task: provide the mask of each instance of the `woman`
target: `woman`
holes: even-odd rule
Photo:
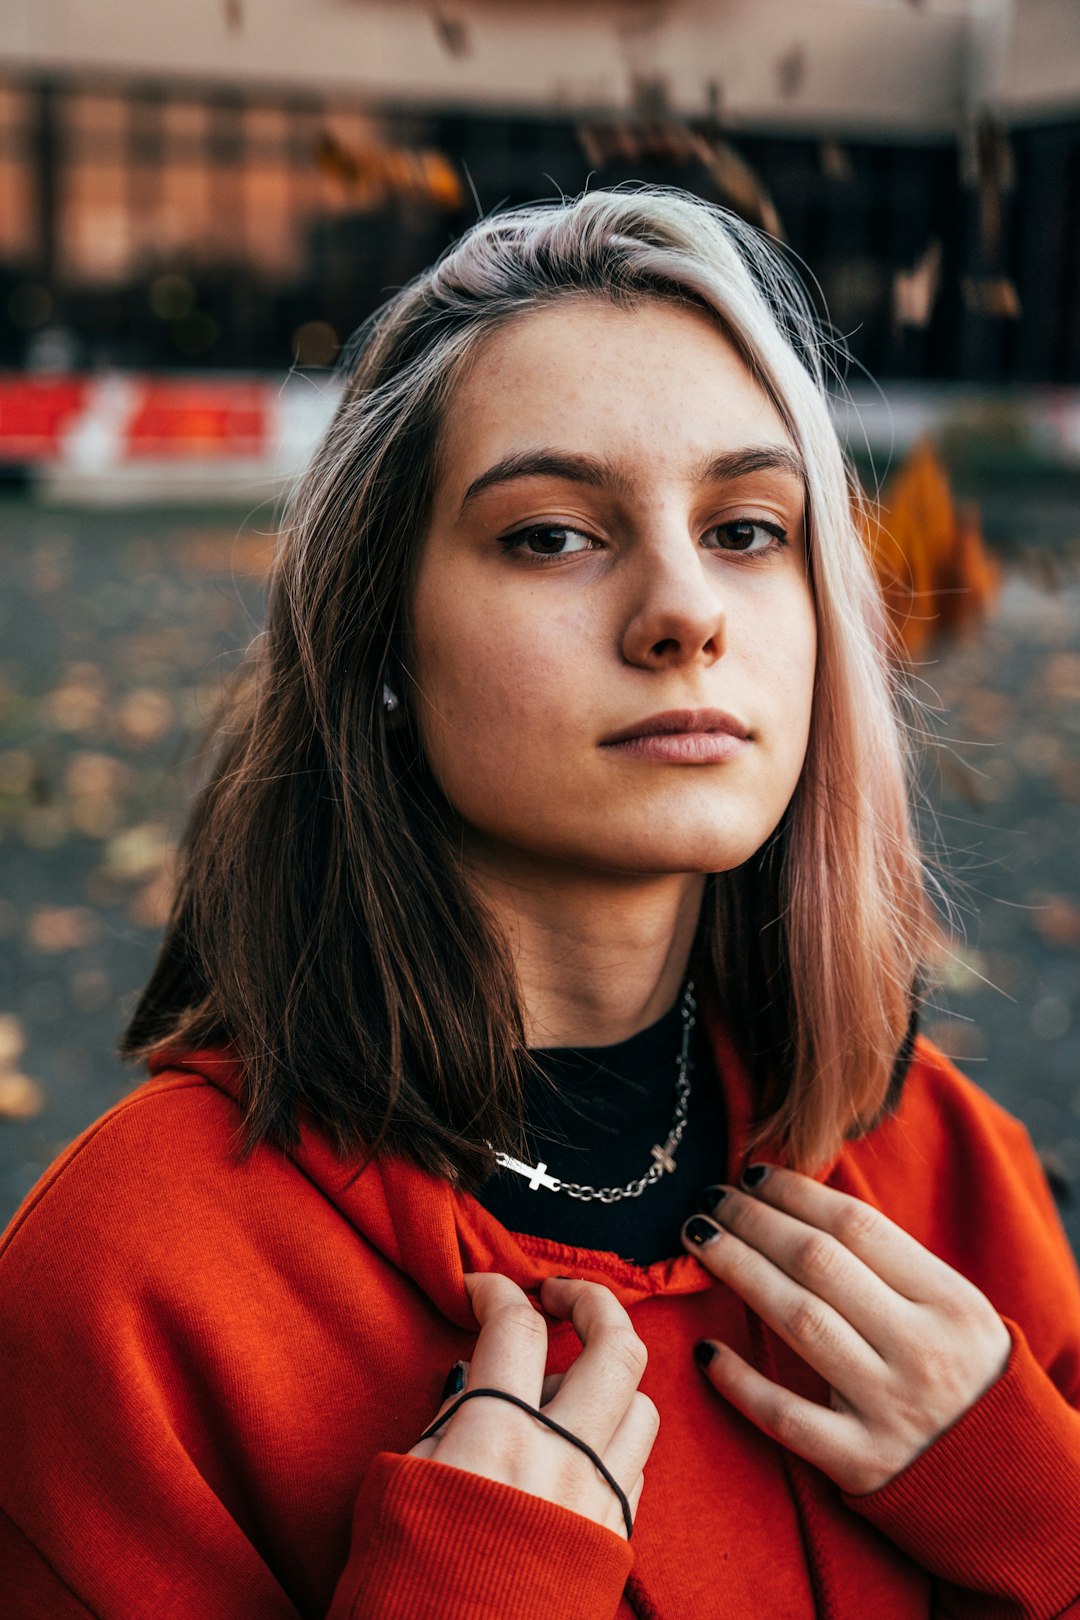
[[[3,1245],[2,1556],[18,1614],[131,1616],[956,1616],[1080,1614],[1080,1280],[1027,1132],[914,1033],[913,988],[942,950],[910,829],[902,736],[887,673],[885,631],[826,404],[823,347],[801,291],[765,243],[733,217],[673,191],[606,192],[484,220],[361,332],[342,404],[289,513],[261,637],[186,831],[179,891],[159,962],[124,1038],[155,1076],[70,1148],[17,1214]]]

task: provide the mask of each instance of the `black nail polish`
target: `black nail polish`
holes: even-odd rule
[[[727,1196],[727,1189],[718,1185],[712,1185],[704,1189],[698,1196],[698,1207],[703,1213],[711,1215],[720,1204]]]
[[[768,1174],[769,1166],[762,1164],[754,1164],[749,1166],[743,1171],[740,1179],[744,1186],[751,1188],[758,1186]]]
[[[465,1369],[463,1360],[459,1359],[451,1366],[444,1385],[441,1400],[445,1401],[449,1398],[462,1392],[465,1385]]]
[[[703,1216],[696,1215],[689,1218],[684,1227],[684,1233],[690,1241],[700,1246],[705,1244],[718,1235],[719,1229],[710,1221]]]
[[[709,1342],[704,1340],[696,1342],[693,1353],[695,1360],[699,1367],[706,1368],[714,1358],[716,1354],[715,1346]]]

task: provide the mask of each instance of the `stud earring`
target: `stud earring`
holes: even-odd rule
[[[400,705],[400,700],[388,683],[383,682],[383,703],[384,711],[388,716],[397,711]]]

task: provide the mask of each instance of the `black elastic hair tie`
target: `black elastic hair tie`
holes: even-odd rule
[[[438,1431],[457,1411],[466,1400],[481,1396],[493,1396],[510,1402],[525,1411],[585,1453],[617,1496],[622,1509],[628,1541],[632,1538],[633,1520],[627,1496],[599,1456],[585,1441],[521,1398],[506,1391],[492,1388],[477,1388],[465,1392],[420,1436],[421,1441],[434,1437]]]

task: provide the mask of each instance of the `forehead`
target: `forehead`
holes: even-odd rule
[[[444,481],[463,489],[484,463],[524,444],[542,444],[659,460],[692,461],[767,433],[770,442],[794,446],[781,415],[715,317],[699,307],[656,298],[625,308],[596,297],[569,296],[552,305],[514,317],[482,341],[453,388],[442,422]]]

